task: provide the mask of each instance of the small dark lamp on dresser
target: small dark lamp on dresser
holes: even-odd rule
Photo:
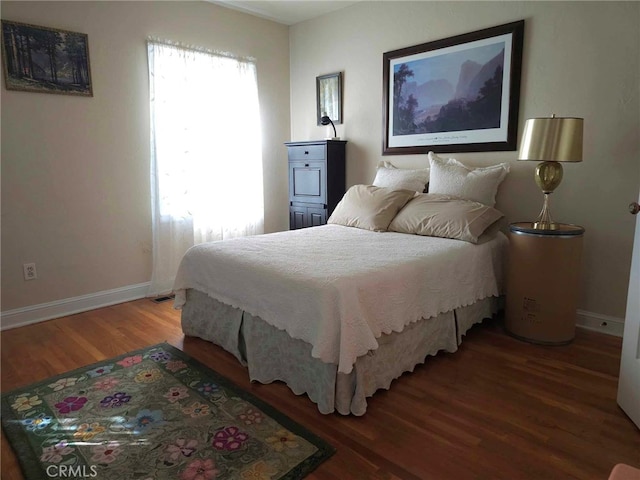
[[[345,192],[346,181],[345,160],[346,141],[334,140],[320,140],[316,141],[292,142],[285,143],[288,151],[290,229],[294,229],[324,225]]]

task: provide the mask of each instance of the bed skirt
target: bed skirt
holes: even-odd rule
[[[367,407],[367,399],[379,389],[389,389],[391,382],[424,361],[426,357],[442,350],[452,353],[456,351],[468,329],[485,318],[490,318],[498,309],[498,297],[489,297],[467,306],[410,324],[402,331],[384,335],[378,339],[379,348],[358,358],[350,374],[337,373],[337,365],[326,363],[311,356],[311,345],[301,340],[291,338],[287,333],[268,324],[260,318],[220,302],[197,290],[188,289],[185,304],[182,308],[182,328],[185,335],[198,337],[217,344],[235,356],[248,369],[250,380],[266,384],[278,380],[285,382],[296,395],[306,394],[317,405],[320,412],[326,414],[336,411],[342,414],[364,415]]]

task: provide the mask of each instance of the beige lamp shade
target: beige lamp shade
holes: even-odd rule
[[[582,162],[583,128],[583,118],[560,118],[552,117],[528,119],[525,124],[519,155],[519,160],[549,161],[564,162]]]

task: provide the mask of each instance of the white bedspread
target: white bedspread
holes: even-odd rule
[[[357,357],[379,347],[376,339],[382,334],[402,330],[409,323],[471,304],[480,299],[501,294],[504,253],[508,239],[501,233],[486,243],[475,245],[461,241],[388,232],[374,232],[336,225],[315,227],[202,244],[193,247],[185,254],[178,271],[174,287],[176,309],[185,304],[185,289],[197,289],[220,301],[259,317],[293,337],[311,343],[313,357],[338,365],[338,372],[350,373]]]

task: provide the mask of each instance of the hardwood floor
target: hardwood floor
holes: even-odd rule
[[[497,319],[472,328],[456,354],[441,353],[394,382],[389,391],[380,391],[370,399],[367,414],[361,417],[320,414],[306,396],[296,396],[283,384],[250,384],[245,368],[220,348],[199,339],[183,337],[178,314],[169,302],[156,304],[148,300],[140,300],[7,331],[1,333],[1,387],[3,392],[133,350],[165,341],[181,349],[285,413],[335,446],[338,451],[307,478],[312,479],[462,480],[467,479],[606,479],[615,463],[626,463],[640,468],[640,432],[616,405],[617,377],[622,339],[579,329],[574,343],[563,347],[542,347],[521,342],[506,335]],[[1,457],[2,480],[23,479],[15,457],[3,433]]]

